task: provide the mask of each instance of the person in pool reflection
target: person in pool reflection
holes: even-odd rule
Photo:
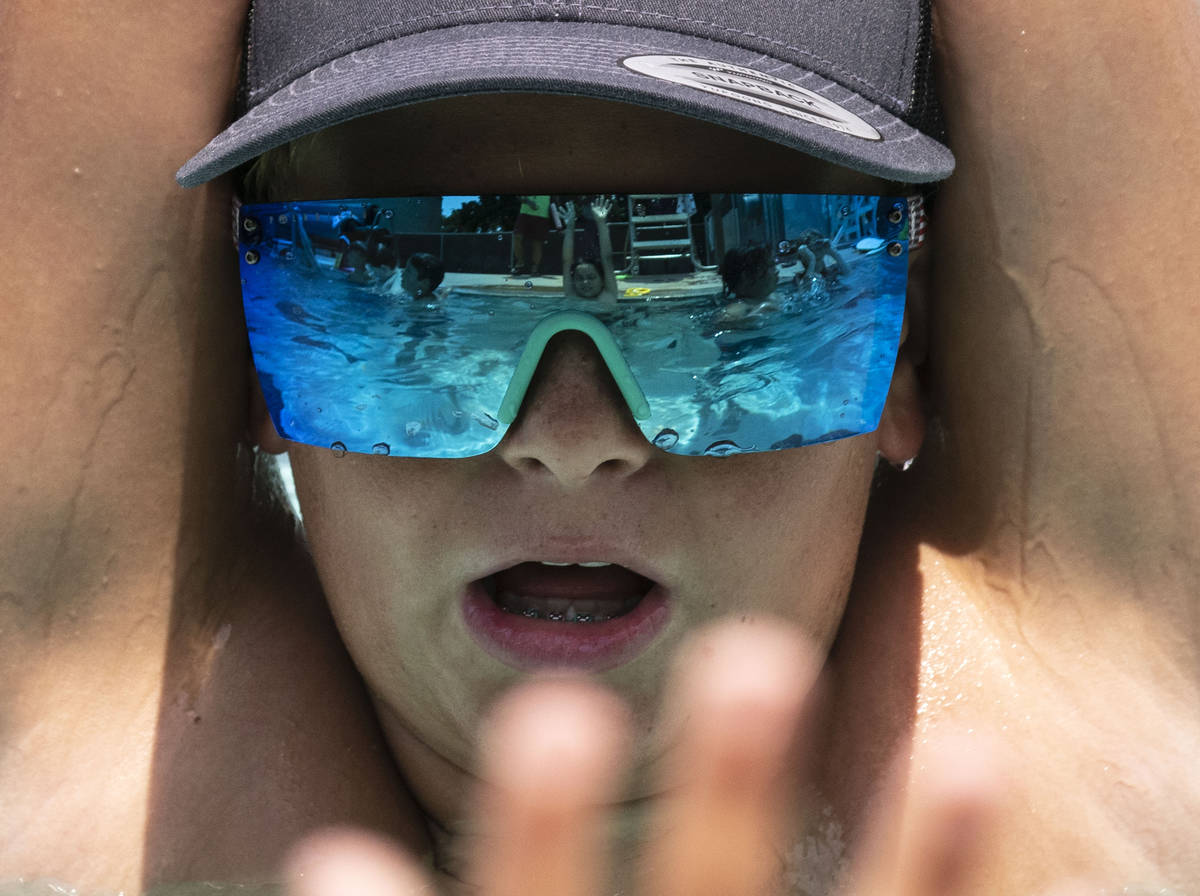
[[[778,306],[770,300],[780,281],[773,251],[760,246],[741,249],[728,250],[719,268],[723,286],[723,297],[727,302],[719,319],[724,322],[739,320],[757,312],[777,310]]]
[[[619,290],[613,260],[611,237],[608,225],[608,217],[612,207],[612,199],[604,195],[585,204],[585,213],[596,225],[599,257],[575,258],[576,230],[576,203],[572,199],[555,208],[564,225],[562,257],[564,295],[568,298],[579,298],[597,301],[604,305],[615,306],[618,300]]]
[[[348,832],[310,842],[293,865],[298,894],[406,892],[467,877],[482,896],[797,892],[1040,894],[1067,877],[1098,881],[1081,892],[1191,891],[1200,874],[1192,830],[1200,807],[1197,621],[1197,334],[1187,271],[1200,264],[1200,246],[1181,222],[1200,199],[1195,108],[1145,100],[1188,96],[1200,50],[1191,0],[1167,0],[1129,29],[1127,3],[1044,1],[1030,26],[1028,3],[936,0],[942,68],[926,59],[928,6],[917,2],[691,4],[491,5],[467,22],[461,4],[255,3],[250,39],[238,41],[245,3],[13,4],[5,10],[3,117],[5,288],[3,526],[0,877],[64,879],[86,891],[136,892],[183,880],[267,881],[295,839],[323,823],[348,822],[387,833],[402,849]],[[709,459],[656,450],[635,426],[592,342],[566,331],[549,344],[517,417],[493,452],[455,460],[346,454],[280,441],[253,400],[229,238],[230,168],[277,144],[238,188],[278,200],[440,193],[750,190],[889,195],[947,175],[925,79],[941,70],[961,167],[937,195],[933,304],[921,291],[930,251],[913,253],[908,330],[879,430],[822,445]],[[521,658],[556,644],[616,665],[546,681],[495,653],[510,634]],[[241,67],[250,114],[183,174],[191,193],[165,183],[178,162],[226,123],[229,83]],[[241,437],[247,421],[262,449],[290,451],[304,513],[303,535],[277,496],[272,466]],[[905,784],[902,818],[873,840],[867,819],[891,772]],[[1009,754],[1009,774],[986,791],[971,763],[989,740]],[[925,362],[939,420],[909,473],[898,473],[925,433],[917,366]],[[39,244],[68,225],[77,236],[49,279]],[[608,887],[601,857],[612,834],[618,881]],[[1097,70],[1139,74],[1095,91]],[[945,731],[965,732],[949,758],[934,745]],[[743,242],[716,213],[709,223],[732,246]],[[424,74],[420,93],[383,94]],[[819,666],[822,701],[805,702]],[[1148,249],[1180,265],[1145,265]],[[797,736],[814,761],[792,761]]]
[[[808,281],[818,277],[829,279],[847,274],[849,269],[842,257],[833,246],[828,236],[819,231],[808,229],[795,241],[798,258],[803,268],[796,276],[797,280]]]
[[[445,277],[445,265],[438,256],[427,252],[415,252],[406,260],[405,265],[385,282],[382,287],[385,293],[404,295],[416,300],[429,300],[438,297],[438,288]]]
[[[521,204],[512,231],[512,251],[513,265],[510,272],[513,276],[539,276],[545,245],[550,231],[552,214],[551,197],[547,195],[523,195],[519,197]]]

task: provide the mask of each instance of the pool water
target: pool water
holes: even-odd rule
[[[287,438],[340,451],[433,457],[465,457],[486,452],[497,444],[506,427],[498,421],[499,405],[531,330],[550,313],[571,309],[595,315],[610,329],[648,400],[652,415],[638,424],[655,445],[676,453],[716,455],[806,445],[872,430],[877,426],[894,364],[903,314],[907,255],[857,263],[836,282],[783,283],[769,299],[769,307],[732,320],[714,290],[684,295],[651,292],[611,308],[543,293],[484,287],[444,286],[433,300],[418,300],[349,282],[335,272],[300,271],[284,254],[265,253],[253,267],[243,263],[246,318],[260,380],[278,430]]]

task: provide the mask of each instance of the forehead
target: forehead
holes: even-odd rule
[[[442,100],[376,114],[330,128],[297,153],[293,185],[297,198],[338,198],[368,195],[487,193],[539,193],[748,191],[895,194],[896,185],[823,161],[751,135],[663,111],[583,97],[522,94],[495,94]]]

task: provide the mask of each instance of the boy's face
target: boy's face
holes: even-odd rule
[[[576,294],[584,298],[596,298],[603,290],[603,280],[601,274],[594,265],[581,261],[571,273]]]
[[[846,600],[878,445],[875,433],[801,449],[718,458],[675,456],[654,448],[637,428],[593,345],[579,333],[564,333],[550,344],[517,420],[492,453],[462,460],[424,460],[351,455],[336,457],[328,450],[288,443],[307,530],[322,580],[343,636],[378,704],[390,740],[400,757],[460,770],[471,767],[477,721],[497,691],[521,673],[482,647],[464,619],[464,597],[488,574],[530,561],[606,561],[619,563],[655,580],[669,616],[655,636],[600,674],[625,696],[648,730],[669,657],[686,633],[719,616],[781,615],[801,625],[822,649],[832,640]],[[783,192],[887,192],[882,183],[724,129],[633,107],[569,98],[492,96],[417,107],[360,120],[331,131],[302,157],[287,198],[306,199],[413,194],[639,191],[769,190]],[[398,159],[413,128],[432,136]],[[540,122],[537,128],[512,128],[514,120]]]

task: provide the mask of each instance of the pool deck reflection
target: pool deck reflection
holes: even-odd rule
[[[617,275],[622,301],[638,301],[648,297],[679,298],[703,295],[720,295],[722,288],[721,279],[715,271],[700,271],[690,274],[652,275]],[[466,273],[446,273],[442,287],[470,292],[519,296],[537,295],[562,296],[564,278],[556,274],[522,275],[505,275]]]

